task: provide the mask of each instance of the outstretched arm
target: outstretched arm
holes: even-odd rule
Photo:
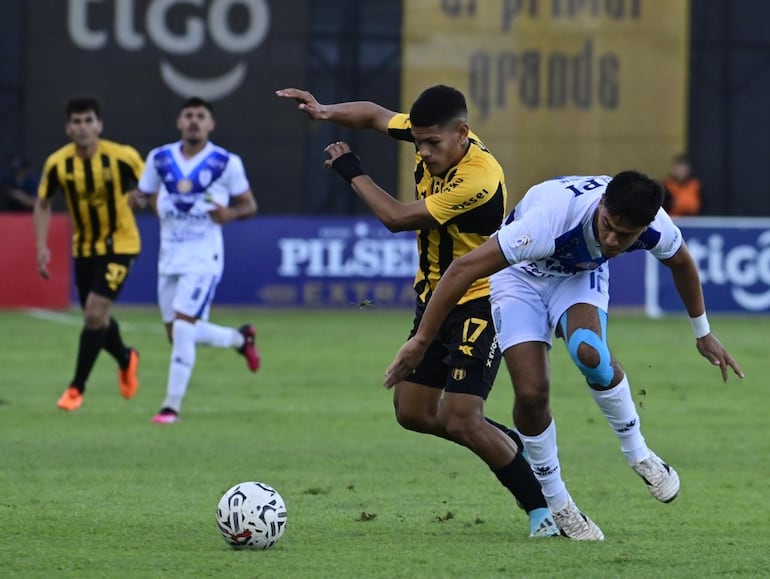
[[[417,366],[422,359],[429,345],[434,338],[444,320],[473,282],[503,269],[509,265],[498,244],[497,237],[493,236],[477,248],[452,262],[443,275],[431,297],[415,335],[404,344],[386,371],[385,387],[390,388],[405,379]]]
[[[369,207],[376,216],[391,232],[406,231],[437,227],[439,224],[428,210],[424,199],[408,203],[401,202],[377,185],[369,176],[364,173],[360,160],[350,149],[349,144],[342,142],[335,142],[324,148],[330,158],[325,161],[325,167],[334,169],[349,182],[358,195]]]
[[[696,346],[700,354],[721,370],[723,381],[727,382],[729,366],[738,377],[743,378],[744,374],[740,367],[710,329],[706,314],[702,288],[696,264],[684,243],[679,250],[670,258],[661,262],[670,269],[676,289],[688,313],[696,338]]]
[[[281,98],[287,98],[295,100],[298,104],[298,109],[313,120],[327,120],[349,128],[362,129],[374,129],[387,135],[389,121],[396,113],[385,108],[375,103],[366,101],[360,101],[331,104],[320,104],[310,92],[294,88],[287,88],[276,91],[276,95]]]

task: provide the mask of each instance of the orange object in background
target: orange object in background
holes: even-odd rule
[[[48,245],[51,251],[51,260],[49,264],[50,279],[46,280],[39,276],[36,266],[36,246],[32,218],[32,214],[0,214],[0,309],[25,308],[68,309],[71,304],[71,278],[72,274],[71,239],[71,226],[67,215],[54,213],[51,217],[48,241]]]
[[[664,185],[670,196],[670,207],[668,210],[669,215],[674,216],[690,216],[699,214],[701,209],[701,185],[698,179],[691,177],[683,181],[679,181],[670,177],[664,181]]]

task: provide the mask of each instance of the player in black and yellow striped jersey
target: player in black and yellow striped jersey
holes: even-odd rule
[[[378,186],[364,171],[360,161],[346,143],[336,142],[325,148],[330,157],[326,163],[344,177],[385,226],[392,231],[416,230],[420,265],[415,277],[416,307],[413,335],[432,292],[451,262],[484,243],[500,226],[506,213],[507,199],[503,169],[477,136],[470,131],[464,95],[455,89],[441,85],[426,89],[413,104],[408,115],[391,111],[372,102],[353,102],[322,105],[307,90],[283,89],[276,95],[296,100],[300,110],[312,119],[331,121],[352,128],[372,128],[397,139],[415,143],[415,202],[401,203]],[[404,428],[448,439],[465,446],[481,458],[530,515],[530,536],[552,536],[558,532],[546,504],[539,485],[520,450],[521,445],[515,432],[484,417],[484,406],[501,360],[490,310],[488,279],[478,280],[459,301],[411,378],[395,385],[394,402],[397,420]]]
[[[64,194],[73,225],[72,251],[75,261],[75,274],[80,302],[84,312],[84,326],[81,332],[74,378],[57,403],[60,408],[71,411],[80,407],[85,386],[100,350],[105,348],[119,363],[118,377],[121,394],[126,398],[133,397],[138,387],[137,369],[139,357],[136,350],[124,345],[117,321],[110,315],[110,306],[117,297],[141,248],[139,234],[129,200],[143,169],[142,157],[132,147],[101,139],[102,124],[99,101],[90,97],[79,97],[68,101],[66,108],[66,132],[72,141],[49,156],[45,164],[34,212],[34,222],[37,247],[37,264],[40,275],[48,279],[48,266],[51,256],[47,243],[52,198],[59,190]]]

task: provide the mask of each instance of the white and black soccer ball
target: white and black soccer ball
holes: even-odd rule
[[[225,541],[234,548],[267,549],[274,545],[283,534],[287,523],[287,511],[283,499],[275,489],[261,482],[244,482],[234,486],[224,493],[217,507],[217,525]]]

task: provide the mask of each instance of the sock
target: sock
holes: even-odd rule
[[[485,416],[485,421],[491,425],[495,427],[510,437],[513,438],[515,435],[514,431],[506,426],[491,419]],[[516,442],[517,446],[520,445],[520,438],[518,441],[514,438],[514,442]]]
[[[170,408],[179,413],[187,389],[194,365],[196,356],[195,345],[195,324],[183,320],[175,319],[172,326],[172,335],[173,341],[167,387],[167,395],[163,404],[163,408]]]
[[[597,391],[591,388],[591,394],[612,428],[620,442],[622,451],[631,465],[647,458],[650,452],[640,429],[640,419],[631,395],[628,379],[625,375],[617,386],[608,390]]]
[[[203,344],[214,347],[225,348],[242,348],[244,341],[243,335],[237,330],[233,328],[212,324],[206,321],[199,320],[195,325],[195,339],[196,343]]]
[[[529,436],[519,433],[529,458],[532,469],[542,488],[542,492],[548,505],[552,512],[557,512],[565,507],[570,498],[564,482],[561,477],[557,450],[555,420],[552,419],[545,431],[536,436]]]
[[[86,382],[89,377],[98,355],[104,344],[107,329],[89,329],[84,327],[81,331],[75,373],[71,385],[76,387],[81,393],[84,392]]]
[[[504,487],[506,487],[517,500],[522,508],[528,513],[537,509],[547,507],[546,502],[539,483],[534,474],[529,464],[523,457],[520,449],[511,463],[493,472]]]
[[[537,509],[547,507],[539,484],[524,454],[524,447],[520,437],[516,431],[489,418],[485,417],[487,422],[501,431],[514,441],[518,449],[513,461],[509,464],[494,472],[501,484],[506,487],[517,500],[519,504],[528,514]]]
[[[118,363],[121,369],[127,369],[130,359],[130,351],[123,341],[120,332],[119,325],[114,318],[110,318],[110,322],[107,328],[103,347]]]

